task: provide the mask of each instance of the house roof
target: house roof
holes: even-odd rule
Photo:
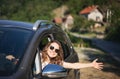
[[[82,14],[87,14],[96,9],[97,8],[99,7],[94,5],[93,6],[89,6],[85,8],[78,13]]]

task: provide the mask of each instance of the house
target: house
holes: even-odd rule
[[[73,26],[74,22],[74,19],[72,15],[71,14],[67,14],[69,15],[66,15],[64,22],[63,20],[63,26],[66,28],[63,28],[67,31],[71,30]]]
[[[80,11],[79,14],[85,16],[88,20],[92,20],[96,22],[103,22],[103,15],[98,6],[94,5],[93,6],[89,6]]]
[[[73,26],[74,20],[72,15],[70,14],[69,14],[64,17],[63,18],[59,17],[55,17],[52,21],[57,24],[61,24],[62,29],[67,31],[71,29]]]

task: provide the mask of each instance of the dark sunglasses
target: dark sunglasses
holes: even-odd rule
[[[59,49],[56,49],[53,47],[55,46],[50,46],[50,49],[53,50],[54,50],[54,48],[56,53],[59,53]]]

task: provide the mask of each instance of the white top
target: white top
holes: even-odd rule
[[[47,62],[42,62],[42,70],[46,65],[50,64]]]

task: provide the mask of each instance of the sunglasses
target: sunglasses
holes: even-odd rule
[[[54,50],[54,48],[56,53],[59,53],[59,49],[56,49],[53,47],[55,46],[50,46],[50,50]]]

